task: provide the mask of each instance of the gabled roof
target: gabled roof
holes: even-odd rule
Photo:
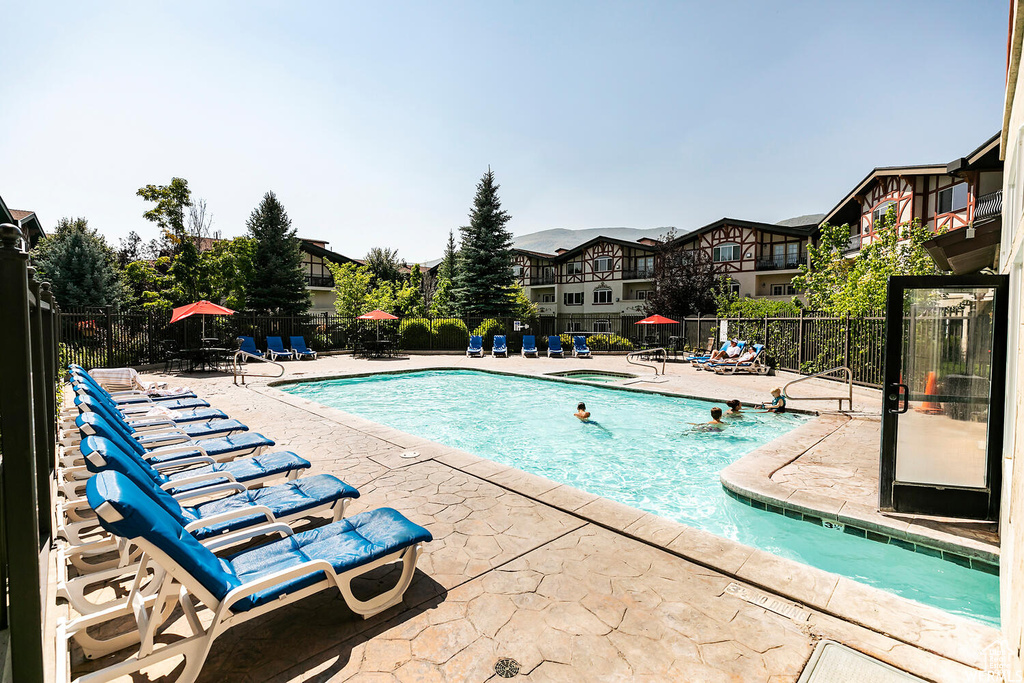
[[[625,247],[637,249],[645,251],[655,251],[658,247],[634,241],[618,239],[599,235],[571,249],[569,249],[557,254],[549,254],[513,248],[514,252],[521,253],[558,262],[569,260],[592,245],[603,242],[614,244]]]
[[[305,252],[331,262],[338,264],[354,263],[359,264],[361,262],[332,251],[313,243],[300,238],[300,249]]]
[[[803,237],[812,235],[817,229],[818,223],[812,222],[796,225],[790,225],[772,224],[725,217],[674,239],[673,242],[686,242],[696,237],[727,225],[737,227],[751,228],[774,234]],[[819,215],[814,213],[812,217]]]

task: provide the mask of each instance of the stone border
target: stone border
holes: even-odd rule
[[[887,515],[865,505],[800,490],[774,481],[771,475],[797,459],[815,445],[842,427],[850,418],[839,415],[823,415],[816,420],[800,426],[781,438],[752,451],[722,470],[720,474],[721,483],[728,490],[740,497],[765,506],[780,508],[783,514],[788,511],[815,519],[834,521],[857,530],[851,532],[879,542],[891,543],[912,551],[935,556],[985,572],[998,574],[999,548],[975,539],[965,538],[921,525],[915,521]]]
[[[375,461],[394,469],[430,459],[614,532],[833,617],[864,627],[903,643],[977,669],[985,670],[985,649],[1002,637],[997,629],[819,569],[763,551],[538,476],[293,395],[275,387],[285,384],[381,374],[374,372],[277,381],[266,385],[248,385],[250,390],[404,448],[417,448],[419,458],[404,459],[397,455],[373,457]],[[801,440],[810,439],[812,434],[798,434]],[[789,433],[802,432],[803,426]],[[514,373],[495,373],[529,377]],[[780,439],[766,446],[776,446]]]

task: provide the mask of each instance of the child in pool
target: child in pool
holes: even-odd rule
[[[693,431],[708,432],[719,432],[723,430],[726,425],[722,420],[723,412],[718,406],[711,408],[710,413],[712,420],[706,423],[693,423],[694,427]]]
[[[743,407],[739,400],[734,399],[726,402],[726,406],[730,409],[724,415],[728,417],[742,417],[743,415],[741,408]]]
[[[583,422],[589,422],[591,414],[586,409],[585,403],[580,402],[577,407],[577,412],[573,415]]]
[[[768,403],[762,403],[763,412],[782,414],[786,412],[786,400],[780,388],[776,388],[771,391],[773,398],[770,404]]]

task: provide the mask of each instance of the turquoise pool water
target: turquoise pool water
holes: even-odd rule
[[[709,421],[709,402],[580,384],[462,370],[416,372],[293,384],[282,387],[284,391],[414,434],[674,520],[925,603],[993,625],[998,625],[998,577],[944,560],[753,508],[727,495],[719,481],[719,471],[744,454],[798,426],[805,418],[795,415],[748,414],[741,419],[730,420],[724,433],[693,432],[690,424]],[[584,401],[597,424],[583,424],[572,415],[579,401]]]

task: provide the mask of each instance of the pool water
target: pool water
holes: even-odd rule
[[[645,392],[633,392],[598,386],[464,370],[443,370],[380,375],[291,384],[281,387],[287,392],[622,503],[957,614],[998,626],[999,577],[947,561],[751,507],[729,496],[720,484],[719,471],[745,454],[793,429],[807,419],[798,415],[746,414],[741,418],[726,418],[727,426],[722,432],[701,431],[690,423],[707,423],[713,403]],[[592,414],[593,423],[582,423],[573,414],[581,400]]]
[[[635,378],[636,375],[625,374],[605,373],[590,371],[568,371],[570,372],[550,373],[554,376],[578,380],[593,382],[613,383],[625,379]]]

